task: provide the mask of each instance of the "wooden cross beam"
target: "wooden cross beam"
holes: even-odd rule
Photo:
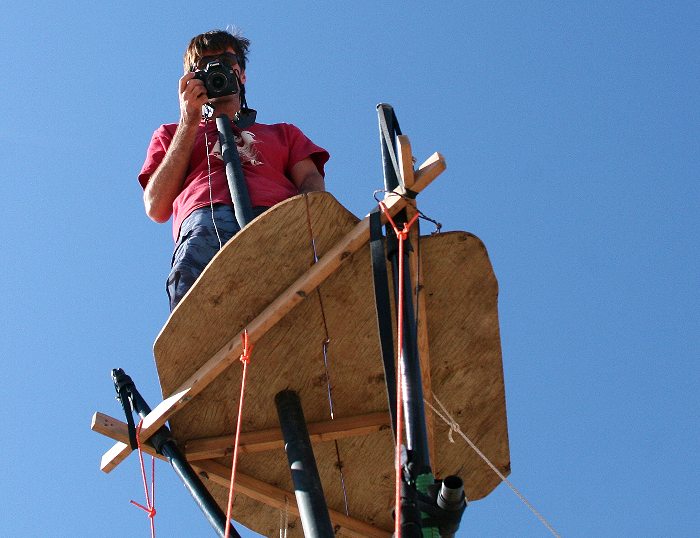
[[[346,417],[307,424],[310,439],[312,443],[328,442],[345,438],[367,435],[390,428],[390,414],[385,411],[355,416]],[[232,455],[234,435],[189,440],[185,442],[184,453],[189,462]],[[239,453],[252,453],[285,448],[281,428],[272,428],[267,430],[243,432],[239,440]],[[127,443],[129,439],[127,425],[120,421],[102,413],[94,413],[92,421],[92,430],[117,441]]]
[[[312,443],[317,443],[337,440],[349,437],[368,435],[386,429],[390,428],[390,416],[387,411],[341,418],[320,422],[314,422],[307,425],[309,436]],[[211,459],[232,454],[234,441],[234,435],[190,440],[185,443],[185,454],[188,461],[194,461],[202,459]],[[239,441],[239,452],[243,454],[285,448],[281,428],[273,428],[265,430],[241,433]]]
[[[282,510],[288,509],[290,513],[299,516],[299,511],[294,492],[287,491],[237,471],[236,476],[235,491],[271,507]],[[329,509],[330,519],[334,526],[342,530],[343,535],[359,538],[367,537],[374,538],[389,538],[391,533],[344,514],[335,510]],[[92,421],[91,429],[121,442],[128,442],[129,437],[127,424],[101,413],[94,413]],[[217,484],[228,489],[230,485],[231,468],[221,464],[211,459],[200,459],[191,463],[200,476],[204,473],[208,479]],[[345,420],[345,424],[373,424],[381,421],[379,415],[388,426],[388,413],[377,413],[360,417],[351,417]],[[162,460],[167,458],[158,454],[150,444],[142,443],[142,451]],[[328,429],[328,424],[339,420],[320,423],[316,423],[316,429]]]

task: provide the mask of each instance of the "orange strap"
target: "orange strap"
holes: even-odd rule
[[[231,525],[230,523],[232,511],[234,490],[235,478],[237,463],[240,434],[242,419],[242,415],[244,400],[245,388],[247,373],[247,367],[250,362],[250,357],[253,347],[249,342],[249,338],[247,330],[245,328],[242,338],[242,353],[239,359],[243,364],[243,369],[240,396],[233,455],[232,467],[227,512],[225,538],[229,538]]]

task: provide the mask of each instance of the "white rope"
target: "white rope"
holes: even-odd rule
[[[560,536],[552,526],[517,489],[478,448],[466,435],[461,429],[459,425],[449,413],[440,400],[432,393],[434,400],[440,407],[442,412],[438,411],[428,400],[424,399],[424,401],[432,411],[448,425],[450,429],[448,435],[450,442],[455,443],[451,433],[457,432],[486,464],[495,472],[502,482],[506,483],[508,486],[551,533],[555,537],[560,538]]]

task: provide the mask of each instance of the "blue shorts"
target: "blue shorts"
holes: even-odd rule
[[[172,259],[171,270],[166,283],[166,289],[169,299],[171,312],[173,310],[220,248],[240,230],[234,214],[233,207],[216,203],[213,208],[207,206],[194,210],[182,223]],[[268,207],[253,207],[253,214],[255,218],[263,213]]]

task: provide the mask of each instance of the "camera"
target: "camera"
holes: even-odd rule
[[[213,60],[207,64],[204,69],[195,71],[195,78],[203,81],[209,98],[219,97],[238,93],[239,89],[238,80],[233,68],[226,63],[219,60]]]

